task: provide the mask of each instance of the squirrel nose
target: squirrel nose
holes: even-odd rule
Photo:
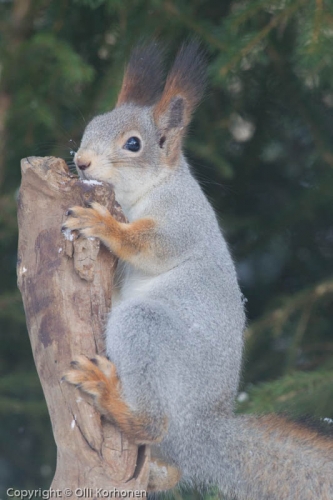
[[[91,162],[89,161],[85,161],[77,160],[77,164],[76,162],[78,168],[83,171],[87,169],[91,164]]]

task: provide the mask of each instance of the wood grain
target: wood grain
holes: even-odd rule
[[[71,488],[74,492],[78,488],[92,488],[89,492],[94,494],[95,488],[116,489],[131,491],[146,489],[149,470],[149,449],[143,446],[139,449],[113,426],[103,422],[90,403],[84,400],[78,390],[61,381],[62,375],[68,370],[71,360],[78,354],[93,356],[104,352],[103,328],[111,305],[112,281],[117,259],[96,240],[76,239],[69,241],[60,230],[69,206],[96,201],[106,206],[118,220],[124,221],[120,208],[116,203],[110,186],[87,183],[70,174],[66,163],[60,159],[50,157],[42,158],[34,157],[24,159],[21,164],[22,178],[18,204],[19,236],[18,261],[18,283],[23,299],[28,329],[35,362],[47,403],[57,448],[57,468],[51,487],[55,489]],[[72,498],[80,497],[73,494]]]

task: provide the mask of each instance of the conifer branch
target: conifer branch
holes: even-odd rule
[[[271,31],[292,14],[299,8],[300,4],[304,3],[305,0],[300,0],[272,18],[268,24],[246,44],[229,62],[220,68],[219,73],[223,78],[247,55],[264,39],[266,38]]]
[[[246,335],[249,340],[252,339],[259,334],[265,329],[274,329],[275,337],[280,335],[285,324],[294,313],[306,307],[311,303],[311,307],[313,307],[315,303],[321,300],[328,295],[333,294],[333,278],[330,279],[323,281],[317,284],[291,296],[282,297],[283,305],[274,309],[263,316],[260,320],[253,322],[247,330]],[[302,319],[306,324],[306,317]]]

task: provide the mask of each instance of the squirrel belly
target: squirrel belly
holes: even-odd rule
[[[188,412],[196,411],[199,406],[222,405],[232,410],[238,386],[242,352],[245,317],[240,290],[238,286],[234,266],[213,211],[197,183],[184,164],[182,171],[176,171],[167,182],[155,188],[135,210],[127,214],[129,219],[149,216],[160,221],[157,229],[172,245],[172,251],[163,244],[161,258],[145,264],[145,269],[139,269],[127,263],[121,268],[118,280],[118,298],[112,309],[106,331],[107,354],[118,367],[120,379],[123,371],[127,374],[126,361],[132,354],[135,358],[127,362],[139,366],[141,361],[152,371],[151,377],[162,379],[159,390],[165,389],[165,394],[161,395],[170,420],[182,414],[186,408]],[[124,397],[131,399],[129,393],[135,381],[123,380]],[[187,402],[182,396],[178,402],[180,407],[175,408],[175,394],[190,391]],[[150,347],[150,353],[142,352],[145,338]],[[188,185],[188,193],[181,196],[183,184]],[[133,392],[147,399],[149,394],[142,396],[142,389]],[[192,215],[196,210],[200,215],[200,220]],[[130,337],[130,346],[126,341],[127,332]],[[137,402],[134,394],[132,404],[136,406]],[[140,361],[139,351],[143,355]],[[167,250],[168,256],[162,254]],[[170,370],[173,363],[175,368]]]

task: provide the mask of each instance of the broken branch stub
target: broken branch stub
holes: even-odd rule
[[[120,207],[116,204],[111,187],[100,183],[83,181],[70,174],[66,163],[62,160],[50,157],[44,158],[33,157],[21,160],[22,180],[18,204],[19,238],[18,261],[18,283],[23,299],[28,329],[34,357],[48,407],[57,448],[57,468],[51,487],[57,489],[71,488],[75,494],[76,488],[96,488],[128,490],[146,490],[149,470],[149,450],[145,447],[138,448],[133,444],[111,424],[102,421],[92,404],[83,399],[78,390],[61,381],[62,376],[68,369],[73,358],[82,353],[89,357],[104,353],[103,329],[111,304],[112,280],[117,260],[98,240],[78,238],[62,234],[61,227],[65,219],[65,214],[69,207],[95,201],[107,207],[118,220],[124,220]]]

